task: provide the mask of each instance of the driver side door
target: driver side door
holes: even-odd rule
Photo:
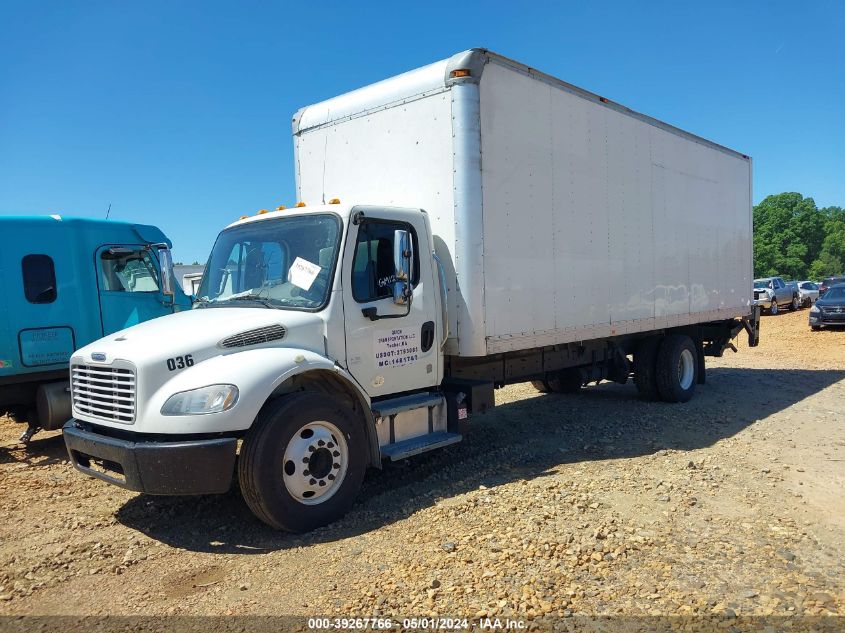
[[[143,245],[122,244],[103,246],[97,250],[95,258],[99,291],[100,310],[103,336],[172,312],[174,308],[165,298],[161,290],[158,263],[150,249]]]
[[[367,217],[361,224],[351,226],[344,253],[343,299],[346,328],[347,360],[348,370],[371,397],[375,397],[432,387],[438,383],[438,347],[435,343],[435,303],[432,292],[436,290],[424,222],[402,221],[387,218]],[[414,251],[411,277],[413,292],[410,306],[394,304],[393,283],[396,279],[394,261],[395,231],[410,231]],[[372,320],[361,311],[374,308],[380,319]]]

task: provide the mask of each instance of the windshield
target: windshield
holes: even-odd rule
[[[825,301],[834,300],[845,300],[845,288],[841,287],[830,288],[824,295],[823,298]]]
[[[755,281],[754,284],[754,288],[769,288],[771,285],[771,281],[764,280],[762,281]]]
[[[277,218],[242,225],[222,232],[218,238],[211,253],[199,291],[199,307],[232,306],[283,308],[313,310],[322,308],[327,301],[330,288],[330,276],[337,254],[340,229],[340,223],[336,216],[329,214],[309,215]]]

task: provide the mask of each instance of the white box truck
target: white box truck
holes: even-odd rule
[[[155,494],[208,494],[228,491],[235,471],[248,506],[272,527],[302,532],[334,520],[351,506],[367,468],[461,441],[471,417],[493,406],[493,388],[526,380],[547,392],[575,392],[589,382],[634,380],[642,397],[684,403],[704,379],[704,356],[722,354],[742,329],[757,343],[760,316],[752,301],[751,162],[747,157],[485,50],[476,49],[298,111],[293,120],[299,205],[239,219],[221,232],[209,258],[195,310],[141,324],[78,350],[71,359],[73,418],[63,431],[70,456],[77,469],[127,488]]]

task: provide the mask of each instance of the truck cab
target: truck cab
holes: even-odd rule
[[[143,321],[191,307],[190,299],[171,284],[162,284],[161,258],[169,259],[169,241],[159,229],[151,226],[109,221],[44,216],[0,218],[0,228],[7,240],[0,256],[0,293],[5,298],[0,310],[0,408],[12,412],[16,418],[28,420],[29,427],[22,438],[26,442],[38,428],[58,429],[71,417],[67,362],[75,349],[101,337]]]
[[[349,502],[348,495],[338,494],[334,504],[329,503],[342,486],[358,488],[366,467],[458,441],[457,413],[451,426],[440,384],[443,378],[442,345],[446,338],[445,298],[427,214],[419,209],[328,205],[270,212],[238,220],[220,233],[210,256],[194,309],[131,327],[78,349],[71,358],[73,420],[64,430],[73,463],[83,471],[129,488],[155,494],[223,493],[231,484],[238,438],[245,438],[239,466],[242,486],[268,487],[261,473],[281,458],[284,465],[284,488],[252,492],[256,511],[271,525],[297,530],[316,526]],[[278,509],[281,502],[315,509],[306,515]]]

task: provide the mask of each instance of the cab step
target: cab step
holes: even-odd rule
[[[443,403],[444,399],[442,395],[437,393],[420,393],[377,401],[372,403],[372,409],[373,413],[376,418],[385,417],[421,408],[428,408],[437,406]]]
[[[388,458],[392,461],[396,461],[410,457],[431,450],[447,446],[461,441],[463,437],[461,434],[444,431],[439,431],[386,445],[381,447],[381,454],[383,458]]]

